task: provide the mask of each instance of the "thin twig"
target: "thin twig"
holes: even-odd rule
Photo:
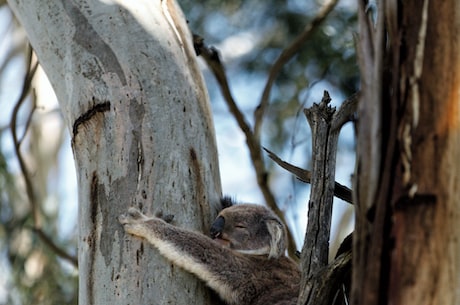
[[[225,101],[236,120],[240,128],[245,135],[247,144],[249,151],[251,160],[255,170],[258,185],[263,195],[267,205],[271,208],[284,223],[286,223],[284,214],[277,206],[275,198],[268,185],[267,173],[262,154],[262,149],[260,143],[255,137],[249,124],[240,110],[231,93],[225,71],[224,67],[219,57],[218,51],[212,47],[207,47],[204,43],[204,39],[197,35],[193,36],[195,50],[197,55],[201,55],[204,60],[215,76],[218,82]],[[291,257],[295,258],[296,248],[295,241],[288,227],[288,252]]]
[[[284,169],[295,175],[299,180],[306,183],[310,183],[311,181],[311,173],[309,170],[305,170],[301,168],[284,161],[271,151],[266,148],[262,148],[268,153],[268,156],[276,163]]]
[[[301,34],[287,47],[283,50],[271,68],[269,74],[260,102],[254,113],[254,134],[256,138],[260,138],[260,131],[266,107],[268,106],[272,86],[276,78],[284,65],[296,54],[318,26],[318,25],[322,23],[338,2],[338,0],[332,0],[324,5],[312,21],[308,24],[306,26]]]
[[[23,134],[19,140],[18,138],[18,146],[20,147],[27,134],[27,132],[31,124],[33,115],[37,107],[35,92],[33,92],[32,105],[32,107],[29,114],[25,125]]]
[[[13,109],[10,125],[14,146],[15,153],[25,182],[26,193],[31,206],[31,210],[33,221],[33,230],[45,244],[49,247],[60,257],[70,262],[76,267],[78,267],[78,262],[76,258],[67,253],[59,247],[42,231],[41,226],[37,198],[34,189],[31,177],[30,176],[24,159],[21,153],[20,146],[29,125],[35,106],[35,102],[30,114],[28,117],[24,134],[19,140],[17,132],[17,123],[19,111],[27,97],[30,89],[32,80],[38,67],[38,62],[32,64],[32,52],[31,50],[28,60],[27,73],[24,80],[21,94],[16,103]]]
[[[71,255],[59,247],[45,234],[41,228],[34,228],[33,230],[46,245],[57,255],[63,259],[67,260],[68,261],[77,268],[78,268],[78,259],[75,257]]]
[[[36,200],[35,201],[36,196],[35,196],[32,183],[24,160],[20,151],[20,145],[21,143],[18,138],[17,131],[17,123],[18,115],[19,111],[27,96],[29,91],[32,79],[36,71],[38,66],[38,62],[32,65],[32,52],[30,52],[28,60],[28,66],[27,73],[25,77],[21,93],[13,109],[10,127],[12,134],[14,145],[15,152],[19,163],[22,174],[23,174],[26,188],[26,192],[31,205],[31,209],[35,228],[40,226],[40,222]]]

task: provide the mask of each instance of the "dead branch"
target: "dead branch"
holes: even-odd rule
[[[336,299],[345,298],[349,291],[344,291],[349,288],[343,284],[349,282],[349,278],[351,277],[351,269],[352,255],[350,250],[341,254],[328,265],[322,268],[308,279],[307,284],[309,293],[306,297],[306,301],[301,304],[329,305],[334,304],[339,304]]]
[[[304,110],[312,131],[312,169],[310,173],[311,191],[309,204],[307,229],[301,255],[301,262],[302,274],[300,295],[298,301],[298,305],[311,304],[327,304],[318,299],[324,292],[316,282],[325,279],[324,270],[328,270],[329,244],[333,198],[335,191],[335,169],[338,138],[342,125],[352,118],[356,110],[357,101],[356,94],[345,101],[338,111],[329,105],[331,100],[326,90],[319,105],[314,102],[313,106]],[[326,283],[325,287],[333,283]]]
[[[281,167],[289,172],[293,174],[301,181],[307,183],[311,183],[311,171],[303,169],[286,162],[281,159],[268,149],[264,148],[270,158]],[[352,194],[351,190],[347,187],[335,181],[334,194],[335,196],[353,205],[352,198]]]
[[[314,103],[313,106],[304,110],[306,116],[312,130],[312,164],[311,189],[308,214],[308,221],[301,261],[303,274],[305,274],[304,282],[321,268],[327,265],[328,261],[330,229],[331,224],[333,195],[335,170],[335,158],[338,139],[338,132],[330,134],[332,120],[335,110],[329,104],[331,100],[329,94],[325,91],[322,99],[319,104]]]
[[[359,98],[361,93],[360,92],[356,92],[346,99],[341,105],[338,111],[336,112],[335,117],[332,123],[332,130],[338,130],[342,128],[344,124],[348,122],[353,121],[357,111]]]

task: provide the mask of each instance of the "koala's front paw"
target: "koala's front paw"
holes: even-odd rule
[[[133,223],[138,221],[144,218],[148,218],[146,216],[139,211],[140,210],[134,207],[130,207],[127,214],[123,214],[118,217],[119,222],[124,225],[124,224]]]
[[[146,223],[150,218],[140,212],[137,208],[132,207],[128,210],[127,214],[121,214],[118,218],[119,222],[122,224],[126,232],[127,232],[134,235],[143,236],[143,233],[145,229],[145,225]]]

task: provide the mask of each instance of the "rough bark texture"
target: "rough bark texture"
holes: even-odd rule
[[[350,252],[329,264],[329,243],[333,201],[335,186],[335,170],[338,138],[342,126],[351,119],[356,110],[357,99],[356,95],[345,101],[338,111],[329,105],[331,100],[329,94],[325,91],[322,99],[319,104],[314,103],[313,106],[304,110],[306,116],[312,130],[313,153],[311,179],[311,191],[308,214],[308,223],[300,260],[302,275],[300,286],[300,292],[297,305],[322,304],[333,304],[334,296],[341,290],[350,269],[351,256]]]
[[[305,275],[302,280],[304,282],[321,268],[328,264],[329,254],[329,243],[332,214],[332,207],[334,192],[336,158],[338,138],[340,129],[337,129],[331,132],[331,127],[335,110],[329,104],[331,100],[328,93],[325,92],[321,102],[318,104],[314,103],[312,107],[305,109],[304,112],[310,125],[312,132],[312,169],[311,194],[309,202],[308,217],[308,221],[304,244],[302,250],[301,260],[302,272]]]
[[[398,136],[399,156],[396,168],[397,177],[394,182],[392,203],[394,208],[392,235],[394,242],[394,248],[391,253],[391,267],[389,297],[388,303],[396,305],[411,304],[427,305],[432,304],[447,305],[460,303],[460,137],[460,3],[456,0],[451,0],[439,2],[426,0],[421,2],[413,0],[406,3],[400,9],[400,86],[399,106],[406,108],[398,127],[401,132]]]
[[[363,93],[359,111],[357,172],[355,184],[357,213],[354,243],[352,304],[432,304],[447,305],[460,303],[460,205],[457,200],[460,187],[460,5],[457,0],[449,0],[441,2],[412,0],[406,1],[387,0],[379,2],[378,21],[374,24],[366,14],[364,1],[360,1],[360,63],[363,76]],[[378,137],[372,138],[372,132]]]
[[[206,232],[215,212],[218,201],[220,186],[215,140],[205,87],[196,62],[190,34],[180,12],[174,1],[120,1],[116,2],[92,1],[37,1],[27,2],[11,0],[10,4],[26,31],[43,67],[56,91],[66,123],[71,133],[79,186],[79,240],[80,304],[209,304],[208,290],[192,276],[165,262],[154,249],[135,238],[127,237],[116,217],[132,205],[139,206],[146,213],[162,212],[175,215],[174,222],[179,226]]]

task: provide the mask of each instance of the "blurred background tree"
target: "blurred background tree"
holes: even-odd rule
[[[35,63],[23,31],[3,0],[0,5],[0,167],[0,304],[77,304],[77,281],[78,271],[74,258],[77,250],[76,239],[77,230],[76,221],[77,201],[75,176],[68,132],[64,127],[52,90],[46,83],[44,73],[38,68],[30,82],[28,77]],[[359,79],[352,36],[356,30],[356,9],[354,1],[341,0],[324,21],[317,27],[298,53],[283,67],[274,84],[261,131],[261,144],[278,154],[282,158],[303,168],[309,168],[310,152],[310,132],[302,113],[303,108],[321,100],[323,89],[330,91],[335,106],[348,96],[357,91]],[[179,1],[193,31],[219,50],[225,66],[233,95],[249,124],[254,124],[253,113],[259,102],[271,67],[284,48],[299,35],[323,5],[323,1],[216,1],[184,1]],[[220,166],[224,192],[236,197],[240,201],[263,202],[247,150],[244,135],[229,112],[214,77],[203,63],[203,70],[211,98],[220,156]],[[268,180],[279,207],[285,213],[299,249],[304,235],[309,186],[301,182],[266,159]],[[348,127],[343,132],[339,147],[337,181],[349,186],[354,164],[354,138],[352,128]],[[337,230],[350,222],[350,212],[345,212],[347,205],[339,202],[332,234],[338,240],[350,230]],[[18,135],[21,155],[28,172],[30,183],[24,177],[12,137],[13,127]]]

